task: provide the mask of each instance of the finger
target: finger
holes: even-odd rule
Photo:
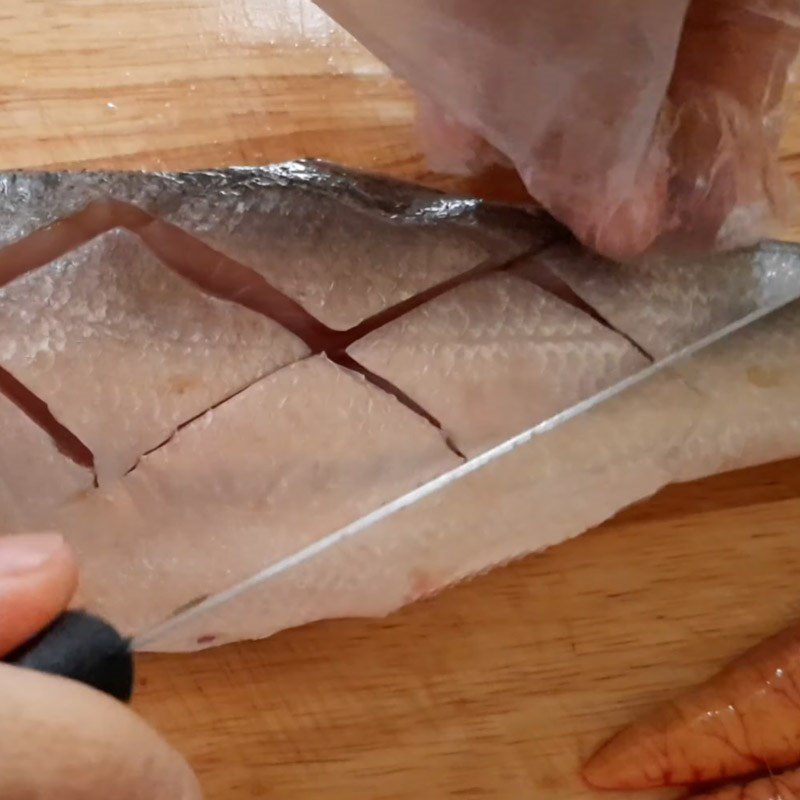
[[[201,793],[195,777],[184,760],[126,706],[76,682],[0,664],[0,796],[5,800],[36,798],[40,800],[162,800],[199,800]]]
[[[765,117],[780,104],[790,69],[797,55],[800,38],[800,11],[796,0],[695,0],[690,7],[670,92],[677,101],[692,97],[701,85],[723,91],[758,116]]]
[[[454,175],[469,176],[478,175],[495,165],[510,166],[509,160],[482,137],[458,121],[435,103],[423,95],[419,95],[416,126],[418,136],[429,165],[433,170]]]
[[[666,217],[662,191],[661,154],[654,143],[689,0],[616,0],[599,4],[590,0],[529,1],[503,4],[503,14],[484,0],[408,0],[400,4],[387,0],[318,0],[335,17],[418,91],[433,101],[457,124],[458,137],[450,155],[458,162],[475,159],[476,144],[485,141],[511,161],[531,195],[588,243],[613,254],[637,253],[659,234]]]
[[[648,156],[643,160],[636,177],[624,192],[601,186],[597,194],[583,190],[582,196],[563,197],[553,207],[557,216],[568,224],[577,238],[590,248],[609,258],[621,261],[634,259],[650,248],[663,231],[667,223],[668,165],[660,140],[656,135]]]
[[[121,800],[194,800],[201,796],[197,782],[185,761],[127,707],[101,694],[72,681],[0,664],[0,797],[9,800],[34,797],[46,800],[101,800],[112,796]],[[7,653],[30,638],[65,610],[77,586],[77,565],[62,536],[51,533],[0,537],[0,654]]]
[[[710,244],[734,222],[742,241],[726,242],[740,245],[767,232],[771,218],[783,216],[789,197],[788,184],[777,164],[777,149],[782,126],[781,105],[790,70],[800,47],[800,20],[795,0],[695,0],[690,10],[669,95],[676,110],[676,129],[671,152],[674,168],[672,197],[677,225],[703,244]]]
[[[67,607],[77,586],[78,572],[75,560],[63,537],[56,533],[42,533],[0,537],[0,658],[27,641],[56,618]]]

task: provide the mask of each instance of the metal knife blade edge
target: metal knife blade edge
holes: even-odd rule
[[[228,589],[214,595],[184,611],[170,617],[132,639],[132,648],[139,651],[193,618],[204,615],[241,595],[377,524],[509,454],[538,436],[545,434],[608,401],[647,381],[658,374],[786,307],[800,298],[799,291],[750,313],[668,356],[654,362],[643,370],[531,427],[380,507],[364,516],[265,568]]]

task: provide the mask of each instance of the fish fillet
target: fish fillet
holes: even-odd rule
[[[534,260],[552,271],[582,299],[619,330],[625,333],[655,358],[665,357],[753,311],[800,291],[800,271],[797,267],[795,246],[770,241],[749,250],[698,257],[671,258],[664,256],[651,256],[639,264],[619,265],[590,254],[574,246],[559,246],[549,249]]]
[[[0,500],[0,521],[39,491],[46,524],[64,530],[85,564],[81,602],[135,635],[189,605],[196,613],[160,630],[147,649],[193,650],[330,617],[379,615],[487,569],[578,535],[669,483],[800,453],[800,302],[522,446],[514,452],[353,537],[325,546],[326,536],[497,442],[568,408],[739,317],[800,292],[800,251],[774,243],[709,259],[674,258],[625,268],[587,256],[558,227],[538,214],[441,195],[324,165],[302,162],[265,168],[183,174],[0,175],[0,230],[8,247],[0,251],[0,364],[49,408],[57,423],[91,449],[101,482],[92,489],[90,472],[64,458],[43,430],[44,454]],[[265,584],[248,580],[288,555],[294,565]],[[49,457],[78,483],[38,479]],[[15,424],[35,424],[13,407]],[[228,602],[205,609],[221,591]]]
[[[349,348],[349,353],[359,362],[397,386],[436,417],[461,451],[471,457],[515,434],[595,394],[650,364],[628,341],[575,308],[516,275],[497,274],[462,285],[368,335]]]
[[[618,265],[569,247],[555,247],[530,259],[550,270],[601,315],[655,357],[661,359],[745,315],[800,292],[800,279],[795,246],[770,242],[748,251],[679,260],[656,255],[637,265]],[[736,336],[737,348],[714,348],[715,358],[695,359],[678,368],[687,382],[709,399],[694,436],[687,444],[686,466],[675,474],[675,480],[691,480],[719,472],[794,456],[800,451],[800,416],[795,411],[800,393],[800,306],[795,304]]]
[[[53,414],[93,452],[99,482],[106,484],[124,475],[143,454],[162,443],[179,426],[263,376],[308,354],[308,349],[297,337],[268,319],[242,307],[209,296],[161,264],[133,234],[115,229],[61,258],[0,288],[0,365],[47,403]]]
[[[81,596],[129,634],[139,631],[199,597],[227,588],[262,565],[282,557],[458,463],[437,429],[361,378],[331,363],[321,355],[279,370],[180,431],[166,447],[146,457],[132,473],[112,487],[99,490],[67,506],[55,520],[78,551],[85,568]]]
[[[178,629],[169,629],[148,644],[148,650],[181,652],[242,639],[257,638],[324,618],[384,616],[402,606],[497,565],[565,541],[598,524],[632,502],[650,496],[672,479],[667,462],[688,435],[699,398],[674,375],[641,387],[629,396],[598,408],[522,448],[357,536],[321,553],[277,577],[242,594],[209,613],[187,620]],[[671,417],[662,414],[665,404],[674,409]]]
[[[294,162],[267,168],[201,172],[178,175],[134,173],[89,173],[48,177],[46,184],[36,173],[10,173],[0,180],[0,245],[16,241],[37,228],[84,209],[89,203],[114,200],[131,204],[194,235],[208,246],[256,271],[326,326],[338,330],[351,328],[366,319],[437,284],[484,265],[504,263],[553,238],[553,224],[532,225],[523,213],[509,209],[500,214],[473,200],[452,198],[397,182],[380,181],[321,164]]]
[[[674,481],[687,481],[726,471],[793,457],[800,453],[800,303],[797,302],[736,335],[735,347],[717,346],[703,358],[696,358],[679,367],[678,371],[687,383],[702,393],[706,400],[692,436],[684,450],[681,469],[675,471]]]
[[[324,618],[385,615],[406,604],[496,566],[571,539],[672,482],[708,474],[734,453],[724,435],[726,422],[735,421],[735,441],[740,456],[751,462],[780,423],[795,431],[800,424],[796,385],[775,385],[772,412],[780,407],[781,421],[750,415],[749,399],[737,404],[735,383],[729,380],[726,418],[716,427],[711,426],[718,397],[686,382],[687,366],[659,375],[526,444],[510,454],[352,538],[314,555],[291,569],[174,628],[168,627],[148,644],[148,649],[180,652],[220,643],[262,636]],[[776,341],[768,321],[694,357],[689,363],[698,374],[733,364],[741,348],[762,347],[766,364],[781,364],[783,352],[765,349]],[[779,320],[778,331],[800,320],[800,301]],[[800,453],[800,440],[792,437],[778,452]],[[740,466],[735,459],[725,463],[726,468]]]
[[[77,495],[90,489],[94,483],[91,471],[78,465],[59,452],[54,441],[11,401],[0,394],[0,501],[0,533],[29,530],[43,523],[52,511]]]

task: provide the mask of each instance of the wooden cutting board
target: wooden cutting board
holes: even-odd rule
[[[270,798],[345,800],[433,800],[446,797],[552,800],[583,800],[594,796],[575,777],[579,762],[601,738],[644,707],[705,676],[741,649],[800,615],[800,463],[794,461],[670,489],[580,539],[460,587],[384,621],[337,621],[286,633],[263,643],[228,647],[193,656],[141,658],[136,707],[192,759],[211,800]],[[522,196],[516,182],[497,178],[471,183],[428,173],[414,143],[410,93],[302,0],[4,0],[0,15],[0,166],[180,168],[262,163],[301,156],[318,156],[439,186],[509,198]],[[800,113],[784,143],[787,160],[800,167]]]

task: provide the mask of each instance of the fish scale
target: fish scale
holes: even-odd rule
[[[144,650],[182,651],[261,636],[328,617],[382,616],[423,595],[410,593],[402,574],[413,564],[412,573],[429,575],[427,595],[491,568],[570,539],[680,477],[696,459],[688,444],[702,433],[705,416],[714,412],[713,399],[688,386],[682,373],[688,362],[695,366],[737,353],[742,334],[768,344],[775,317],[800,302],[800,292],[741,318],[581,402],[520,433],[353,522],[135,638],[132,646]],[[800,345],[793,354],[795,370],[800,369]],[[296,590],[300,586],[315,588],[301,599]],[[341,587],[342,573],[359,580]],[[492,528],[503,530],[500,538],[489,537]],[[496,504],[498,496],[513,503]]]
[[[181,424],[259,378],[309,353],[306,347],[289,332],[254,312],[207,296],[159,262],[135,235],[118,229],[102,235],[51,264],[33,271],[0,289],[0,364],[46,403],[57,418],[93,451],[99,481],[104,485],[122,477],[144,453],[161,443]]]
[[[282,310],[278,331],[317,324],[314,355],[291,354],[283,365],[210,392],[195,415],[174,415],[152,451],[139,444],[135,469],[58,506],[49,521],[66,532],[84,563],[83,603],[108,619],[143,650],[192,650],[271,633],[325,617],[381,615],[465,578],[578,535],[671,482],[800,452],[800,441],[780,433],[799,429],[795,382],[775,375],[800,373],[800,336],[794,336],[793,309],[777,310],[800,294],[800,256],[794,246],[771,244],[691,262],[684,259],[625,267],[587,257],[550,219],[524,210],[455,198],[322,164],[295,162],[266,168],[175,174],[4,175],[0,217],[20,259],[26,235],[43,224],[77,213],[89,202],[122,201],[158,218],[139,230],[148,248],[187,248],[209,260],[177,269],[205,300],[212,294],[254,308],[235,292],[240,279],[266,293],[259,320]],[[132,395],[129,414],[155,438],[145,402],[121,376],[114,387]],[[204,359],[211,375],[243,357],[235,348]],[[56,410],[65,397],[61,380],[53,381],[46,400]],[[270,337],[254,336],[251,347],[274,359]],[[88,395],[97,387],[98,375],[90,369],[79,388]],[[118,447],[113,424],[94,446]],[[150,311],[147,298],[131,319],[133,330]],[[12,294],[47,265],[5,286]],[[540,283],[540,264],[559,280]],[[469,457],[460,460],[448,446],[447,436]],[[67,339],[80,366],[81,344]],[[215,251],[226,268],[213,275]],[[191,249],[197,237],[213,250]],[[355,325],[350,339],[335,329]],[[85,418],[96,425],[103,408]],[[23,309],[31,297],[14,295]],[[342,358],[342,341],[354,363]]]

